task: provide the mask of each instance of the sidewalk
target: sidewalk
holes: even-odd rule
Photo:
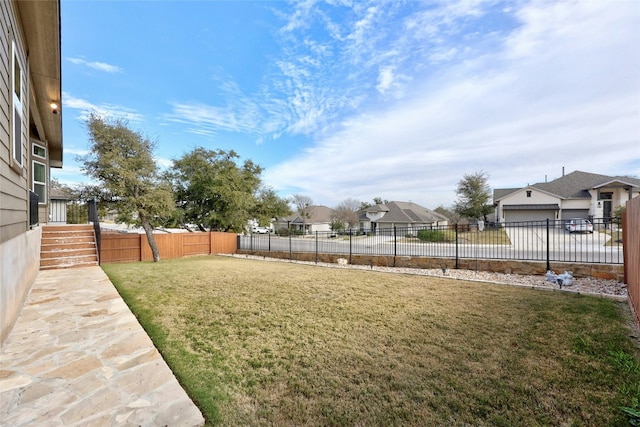
[[[0,426],[46,425],[51,426],[200,426],[204,424],[203,416],[184,391],[138,322],[100,267],[84,267],[71,269],[40,271],[17,322],[0,352]]]

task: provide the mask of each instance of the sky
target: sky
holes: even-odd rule
[[[610,175],[640,176],[640,7],[636,1],[472,1],[232,1],[61,1],[64,168],[52,171],[52,177],[68,185],[91,181],[83,174],[77,157],[86,154],[89,146],[85,122],[90,112],[128,120],[129,126],[156,141],[155,157],[160,168],[171,168],[171,162],[197,147],[236,151],[242,161],[249,159],[263,167],[262,181],[284,198],[296,194],[308,195],[316,204],[334,207],[347,198],[371,202],[375,196],[391,201],[412,201],[428,208],[449,207],[457,200],[456,186],[466,173],[486,172],[490,188],[515,188],[555,179],[574,170]]]

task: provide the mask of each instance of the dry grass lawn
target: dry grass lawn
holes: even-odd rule
[[[640,395],[640,368],[637,345],[631,340],[625,304],[589,297],[473,282],[222,257],[197,257],[166,261],[103,266],[106,271],[211,425],[333,425],[337,426],[444,425],[538,426],[551,425],[582,426],[628,425],[620,406],[631,406]]]

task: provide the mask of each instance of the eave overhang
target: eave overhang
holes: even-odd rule
[[[63,159],[61,73],[61,29],[60,0],[23,1],[14,2],[21,21],[27,46],[27,53],[29,60],[29,73],[31,98],[30,103],[30,123],[36,127],[39,137],[47,142],[49,154],[49,162],[51,167],[62,168]],[[57,103],[57,109],[54,113],[51,107],[51,103]]]

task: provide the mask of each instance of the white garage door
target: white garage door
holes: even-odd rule
[[[504,210],[505,222],[535,221],[543,221],[547,219],[555,220],[555,210]]]

